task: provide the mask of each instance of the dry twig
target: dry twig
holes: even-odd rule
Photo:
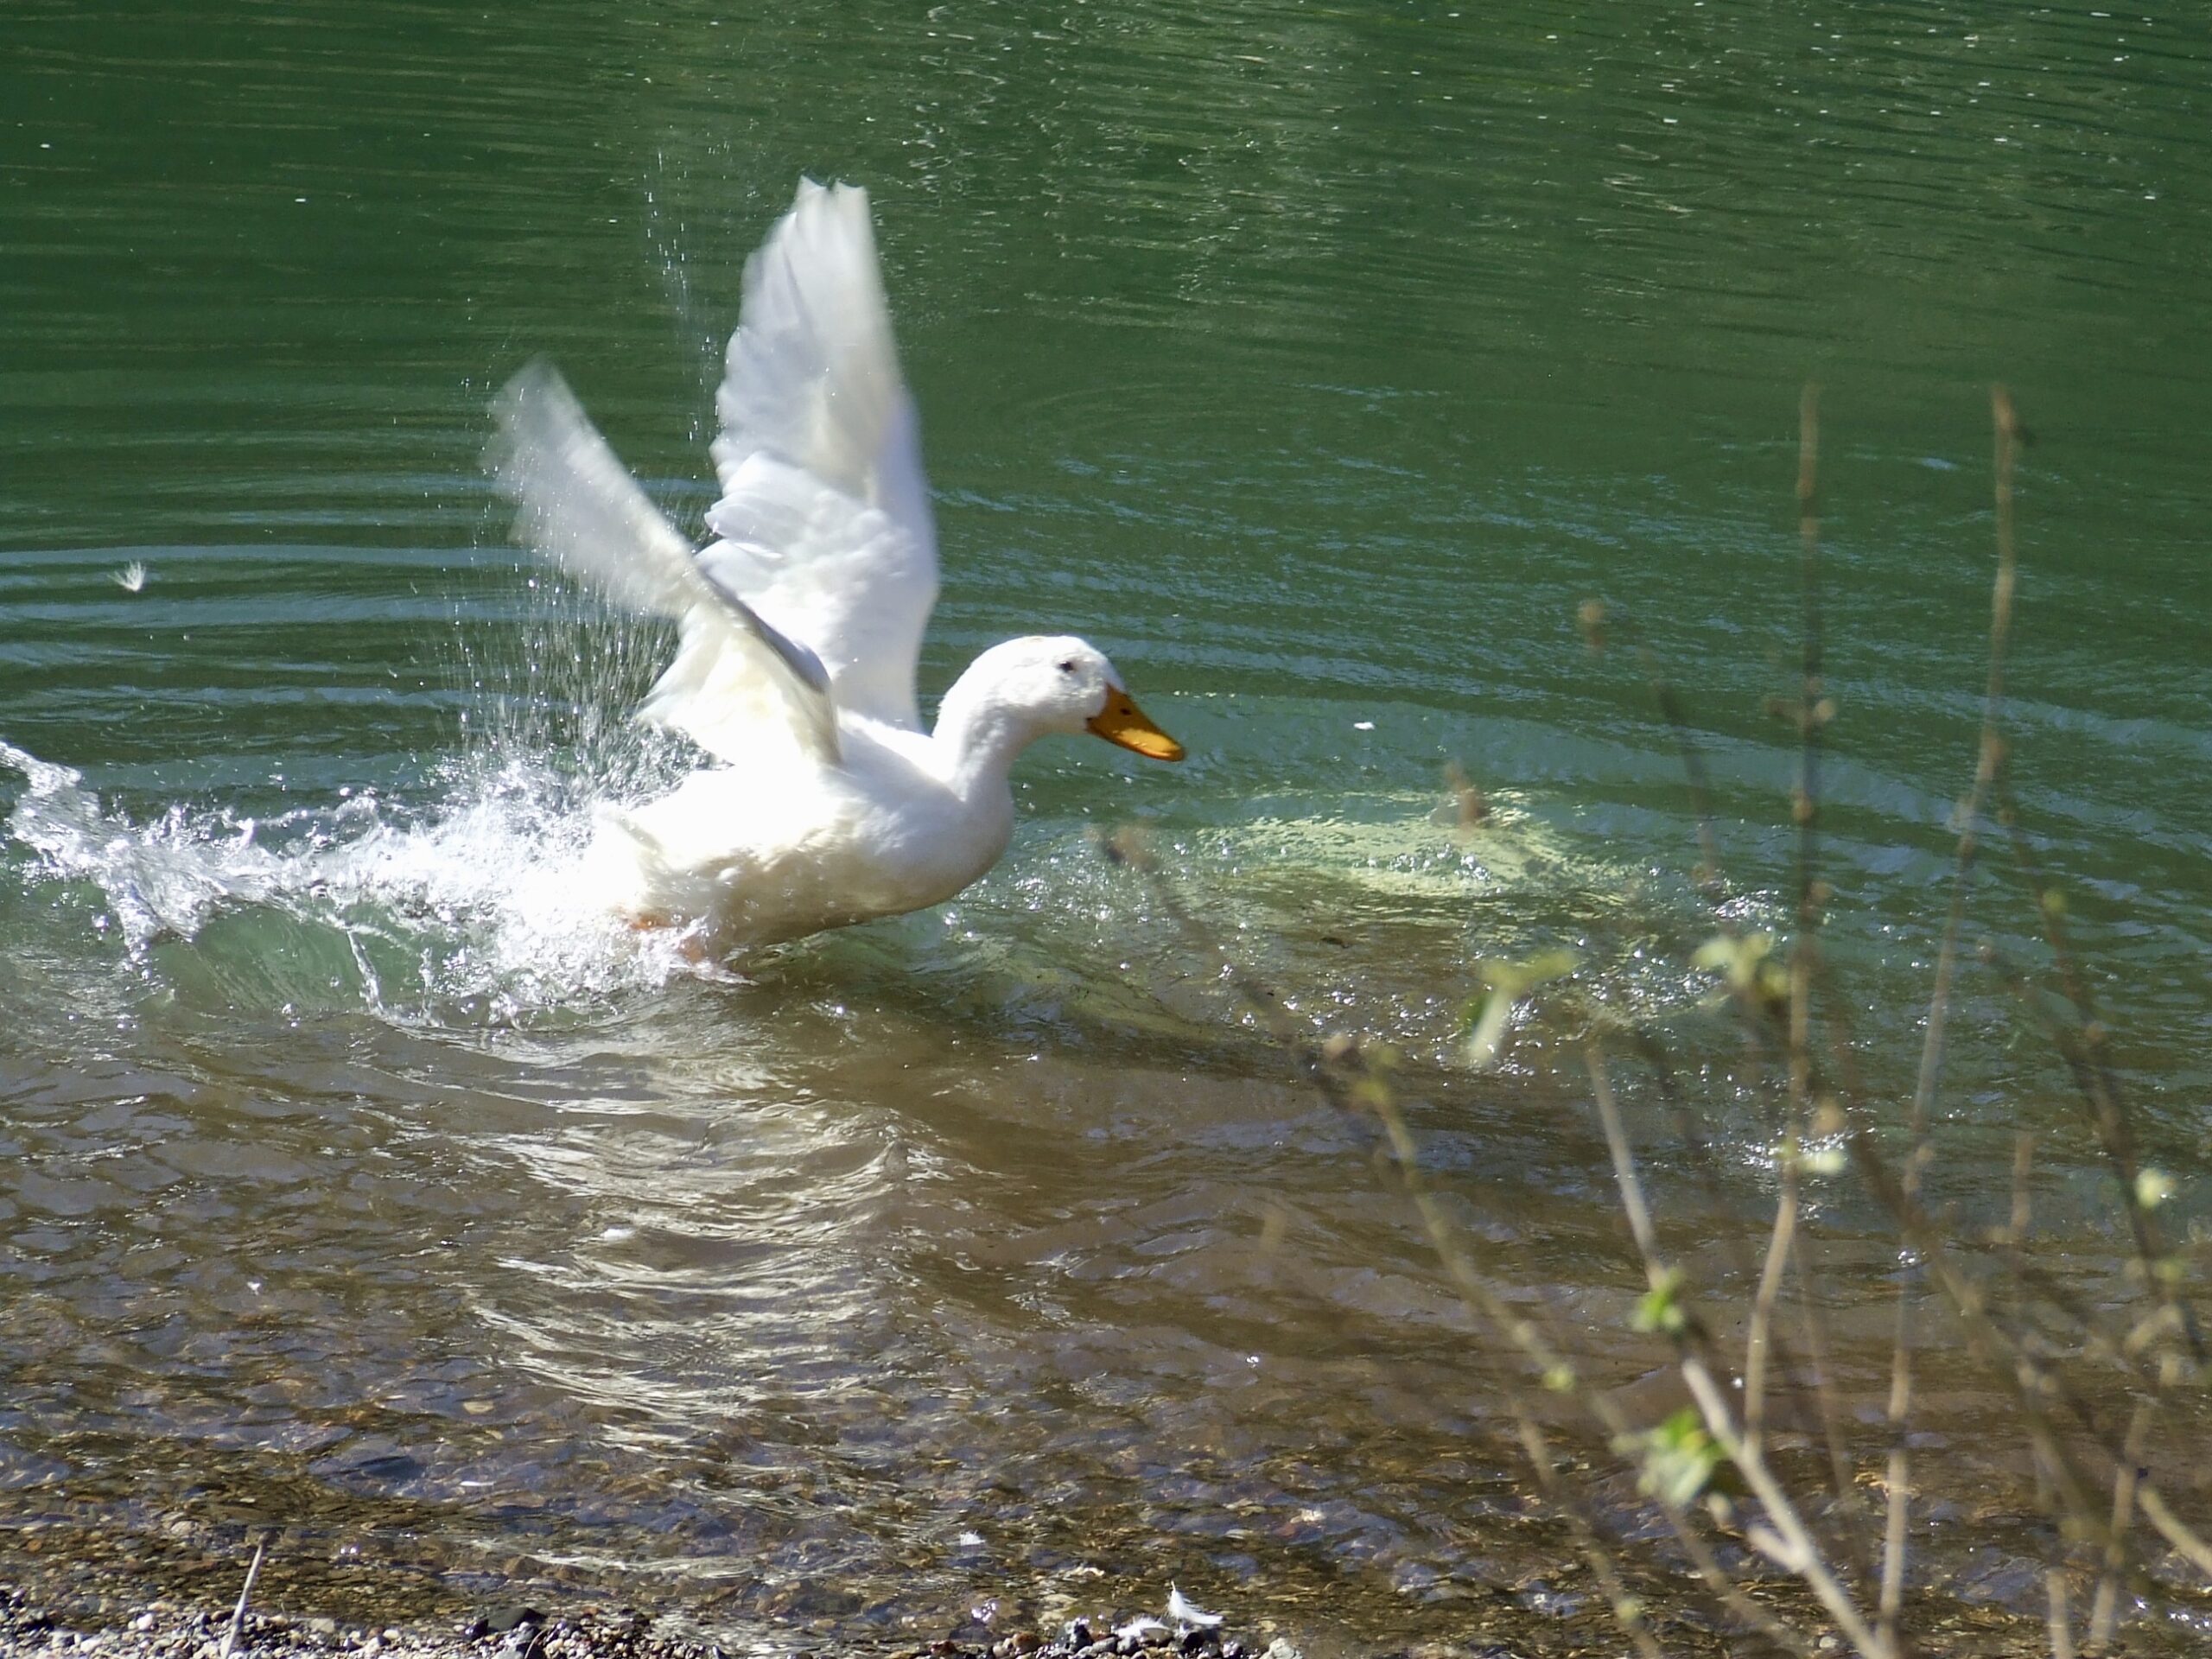
[[[218,1652],[218,1659],[230,1659],[242,1632],[250,1598],[265,1555],[267,1541],[265,1537],[257,1541],[255,1550],[232,1613]]]

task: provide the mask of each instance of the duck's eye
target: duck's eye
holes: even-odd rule
[[[1058,665],[1058,671],[1068,675],[1075,672],[1077,664],[1073,658],[1060,661]]]

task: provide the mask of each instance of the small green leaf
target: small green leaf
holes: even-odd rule
[[[1658,1281],[1638,1300],[1631,1315],[1631,1327],[1638,1332],[1677,1335],[1687,1328],[1688,1319],[1677,1297],[1684,1280],[1679,1269],[1669,1268],[1662,1274]]]
[[[1357,1103],[1370,1110],[1380,1111],[1388,1108],[1395,1096],[1385,1077],[1370,1074],[1357,1080],[1351,1086],[1351,1095]]]
[[[1470,1027],[1463,1046],[1463,1057],[1471,1068],[1484,1069],[1497,1058],[1514,1007],[1535,987],[1573,972],[1579,960],[1572,951],[1558,948],[1520,963],[1485,959],[1477,962],[1474,969],[1488,988],[1482,996],[1470,1002],[1461,1016]]]
[[[1698,947],[1692,956],[1693,965],[1711,971],[1719,971],[1731,988],[1742,992],[1754,988],[1767,988],[1766,981],[1778,976],[1786,985],[1786,976],[1778,965],[1769,961],[1776,943],[1772,933],[1763,931],[1738,936],[1718,935]]]
[[[1703,1492],[1725,1459],[1719,1447],[1707,1431],[1695,1408],[1685,1407],[1641,1437],[1642,1465],[1638,1478],[1639,1491],[1679,1507],[1691,1503]]]

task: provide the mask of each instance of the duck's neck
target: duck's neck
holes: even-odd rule
[[[974,665],[944,694],[932,737],[947,774],[961,794],[969,798],[1007,789],[1014,758],[1039,734],[1033,718],[1009,706]]]

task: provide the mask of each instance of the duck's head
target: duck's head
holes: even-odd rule
[[[1032,734],[1090,733],[1150,758],[1177,762],[1185,757],[1184,747],[1156,726],[1135,706],[1107,656],[1081,639],[1071,636],[1030,636],[1003,642],[980,655],[963,680],[973,677],[1001,707],[1029,727]]]

